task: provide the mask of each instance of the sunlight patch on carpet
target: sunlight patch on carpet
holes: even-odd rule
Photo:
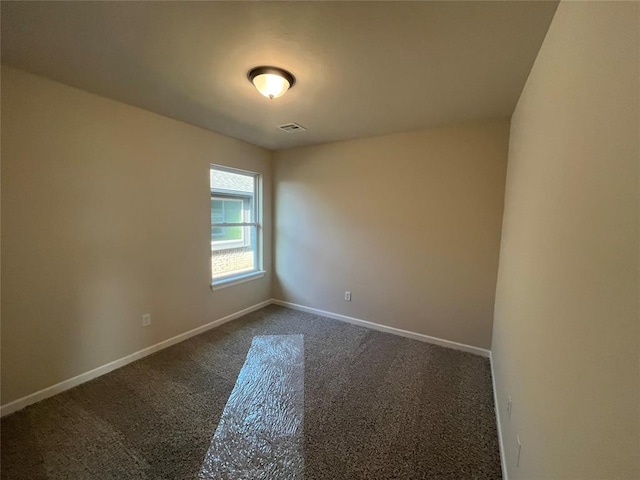
[[[302,480],[304,471],[303,442],[304,412],[304,350],[303,335],[266,335],[254,337],[245,362],[239,374],[234,388],[227,402],[199,474],[199,480],[211,479],[262,480]]]

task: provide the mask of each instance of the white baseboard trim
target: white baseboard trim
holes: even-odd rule
[[[491,352],[485,349],[426,335],[379,324],[339,314],[275,299],[270,299],[211,322],[106,364],[79,375],[33,393],[4,405],[0,406],[0,418],[8,415],[21,409],[115,370],[135,361],[176,344],[271,304],[275,304],[289,308],[306,312],[380,331],[418,340],[429,343],[482,356],[491,359]],[[504,479],[507,479],[503,451],[501,429],[498,415],[497,419]],[[496,414],[498,410],[495,385],[495,378],[493,374],[493,365],[491,363]]]
[[[496,384],[494,367],[493,366],[493,359],[491,354],[489,357],[491,367],[492,383],[494,398],[494,402],[496,417],[496,425],[498,433],[502,475],[503,480],[508,480],[508,476],[506,462],[503,439],[501,423],[500,418]]]
[[[305,312],[310,313],[345,322],[384,332],[418,340],[452,349],[463,351],[482,356],[486,358],[490,358],[490,351],[482,348],[468,345],[422,334],[383,325],[356,318],[317,309],[276,299],[272,299],[272,303],[278,305]]]
[[[99,367],[16,400],[0,406],[0,418],[33,404],[103,375],[149,355],[164,349],[247,314],[260,309],[272,303],[271,299],[262,302],[178,335]]]

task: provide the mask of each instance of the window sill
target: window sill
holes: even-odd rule
[[[256,279],[264,277],[266,271],[255,271],[227,278],[225,278],[215,281],[211,284],[211,288],[213,291],[232,286],[250,281]]]

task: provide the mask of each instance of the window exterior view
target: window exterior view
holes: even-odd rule
[[[211,217],[211,248],[212,282],[214,286],[232,282],[260,271],[259,232],[259,221],[258,174],[215,165],[210,167]]]

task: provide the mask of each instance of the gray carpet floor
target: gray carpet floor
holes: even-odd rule
[[[500,462],[489,361],[485,358],[276,306],[269,306],[4,418],[1,423],[1,479],[196,479],[226,405],[255,335],[304,335],[304,416],[303,451],[305,479],[501,479]]]

